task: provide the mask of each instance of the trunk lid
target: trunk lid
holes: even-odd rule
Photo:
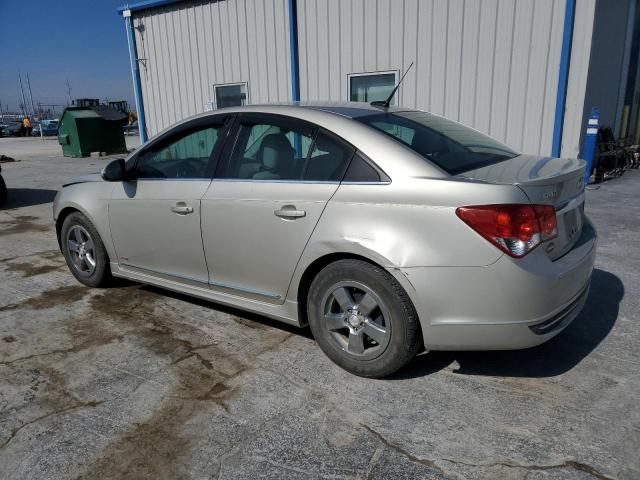
[[[552,205],[556,208],[558,234],[556,238],[544,243],[541,247],[552,260],[559,258],[571,249],[580,236],[584,221],[584,175],[586,163],[582,160],[545,157],[530,155],[519,155],[519,156],[488,166],[461,173],[459,177],[501,184],[513,184],[522,190],[533,204]]]

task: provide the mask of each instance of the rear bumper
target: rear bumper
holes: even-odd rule
[[[539,345],[556,335],[575,319],[586,302],[595,259],[597,235],[592,225],[586,222],[581,237],[572,250],[561,258],[552,262],[541,252],[516,260],[505,255],[492,265],[481,267],[416,267],[391,271],[405,287],[415,306],[420,320],[426,348],[432,350],[491,350],[520,349]]]

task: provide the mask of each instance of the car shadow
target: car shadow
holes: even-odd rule
[[[7,188],[7,202],[0,207],[0,210],[10,209],[44,204],[53,202],[54,198],[57,193],[57,190],[43,189],[19,188]]]
[[[437,352],[430,352],[419,355],[406,367],[393,376],[392,379],[405,379],[428,375],[443,369],[455,362],[460,366],[454,372],[460,374],[490,376],[539,378],[556,376],[564,373],[575,367],[603,341],[612,329],[618,317],[619,305],[625,294],[624,284],[616,275],[596,268],[592,276],[590,292],[585,306],[577,318],[561,333],[549,341],[539,346],[525,350],[509,351]]]

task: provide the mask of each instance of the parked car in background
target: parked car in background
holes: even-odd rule
[[[186,120],[156,136],[125,159],[114,160],[99,175],[65,185],[54,200],[54,216],[60,246],[71,272],[83,285],[105,286],[112,276],[123,277],[200,297],[301,326],[308,323],[319,346],[336,363],[359,376],[386,377],[410,361],[419,350],[481,350],[526,348],[540,344],[557,335],[576,317],[586,302],[596,252],[597,234],[584,213],[584,161],[523,155],[476,131],[436,115],[408,109],[354,103],[330,104],[249,106],[217,110]]]
[[[11,120],[7,121],[0,125],[1,133],[2,136],[20,136],[24,135],[24,128],[22,122],[18,121]]]
[[[54,136],[58,134],[58,120],[42,120],[42,121],[35,123],[33,129],[32,134],[36,136],[40,136],[41,134],[40,130],[42,129],[42,136]]]
[[[137,120],[132,123],[133,124],[128,124],[123,126],[124,134],[127,135],[138,135],[139,133],[138,121]]]

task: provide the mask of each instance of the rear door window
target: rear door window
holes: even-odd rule
[[[349,145],[315,127],[288,119],[281,121],[273,119],[257,122],[241,121],[235,146],[228,162],[217,176],[219,178],[259,181],[311,181],[315,182],[340,181],[347,165],[355,150]]]

